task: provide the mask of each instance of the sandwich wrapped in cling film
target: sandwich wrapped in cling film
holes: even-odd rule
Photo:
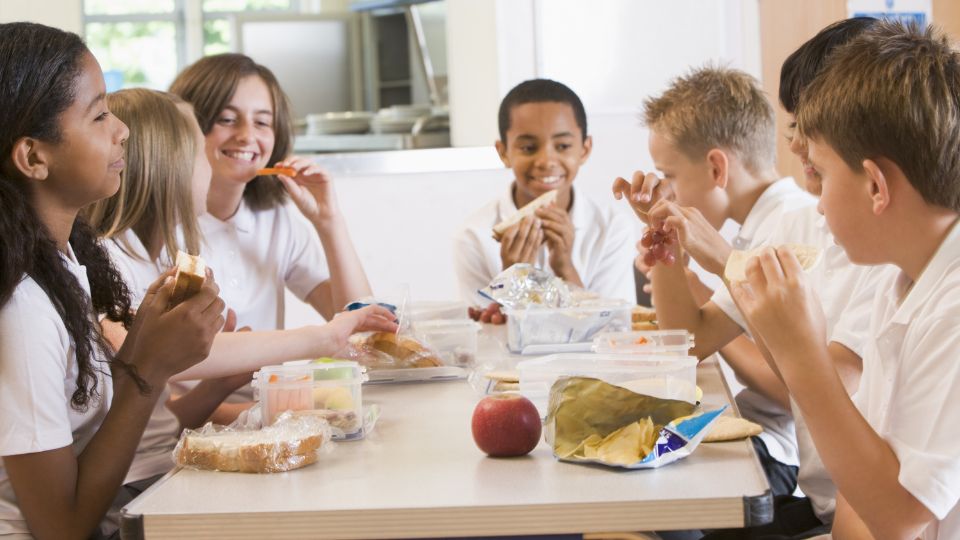
[[[184,430],[173,452],[174,461],[180,466],[194,469],[230,472],[261,473],[282,472],[300,468],[316,462],[321,452],[330,450],[331,428],[327,421],[315,416],[308,416],[287,412],[281,415],[273,425],[253,430],[246,430],[209,423],[198,430]]]
[[[693,416],[698,411],[695,405],[683,401],[662,399],[636,393],[600,380],[586,377],[570,377],[557,380],[551,388],[548,412],[545,426],[547,442],[552,446],[556,457],[564,461],[594,463],[630,469],[657,468],[690,455],[707,433],[712,424],[726,407]]]
[[[479,294],[507,308],[523,308],[533,305],[548,307],[567,307],[573,304],[573,296],[568,286],[559,278],[542,269],[536,268],[528,263],[518,263],[504,270],[494,278],[488,286],[479,290]]]

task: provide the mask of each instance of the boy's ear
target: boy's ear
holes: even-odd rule
[[[502,140],[498,139],[495,142],[495,147],[502,162],[507,168],[511,167],[507,154],[507,150],[506,146]]]
[[[580,165],[586,162],[591,154],[592,150],[592,136],[587,136],[583,142],[584,151],[580,159]]]
[[[726,189],[728,182],[728,177],[729,163],[728,158],[725,152],[716,148],[712,148],[707,154],[707,159],[710,169],[711,177],[715,185],[721,189]]]
[[[867,159],[861,163],[869,181],[869,187],[873,213],[877,215],[881,214],[890,204],[889,177],[875,160]]]
[[[45,180],[49,173],[47,156],[41,141],[30,137],[21,137],[14,144],[11,154],[11,162],[13,167],[30,180]]]

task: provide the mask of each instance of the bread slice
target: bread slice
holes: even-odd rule
[[[371,347],[388,355],[396,360],[396,367],[401,368],[414,367],[418,368],[425,367],[439,367],[444,364],[428,349],[415,339],[386,332],[379,332],[370,335],[368,343]]]
[[[747,279],[745,274],[747,262],[751,259],[759,255],[761,251],[769,246],[764,246],[747,251],[733,250],[729,257],[724,270],[724,277],[730,282],[741,282]],[[804,270],[808,270],[817,264],[819,261],[821,250],[814,246],[795,244],[786,244],[779,247],[785,247],[791,250],[797,258]]]
[[[280,439],[275,430],[265,429],[256,431],[200,433],[196,432],[185,434],[178,445],[176,459],[178,465],[206,470],[233,472],[260,473],[280,472],[300,468],[313,463],[317,460],[317,452],[325,442],[325,436],[323,432]]]
[[[702,441],[706,443],[738,440],[758,435],[763,431],[762,426],[739,417],[724,416],[720,416],[705,436]]]
[[[206,270],[204,261],[199,257],[191,255],[182,251],[178,251],[176,259],[176,272],[174,289],[170,297],[169,308],[172,308],[198,292],[204,283]]]
[[[647,322],[657,321],[655,309],[639,305],[632,308],[632,323]]]
[[[558,190],[554,189],[543,194],[521,208],[516,212],[493,227],[493,238],[499,242],[506,230],[526,217],[534,214],[536,210],[549,204],[556,201],[558,194]]]

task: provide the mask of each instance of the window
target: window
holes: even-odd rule
[[[88,46],[103,68],[108,90],[139,86],[165,90],[180,70],[203,55],[217,54],[234,50],[231,19],[239,13],[251,11],[267,11],[282,12],[299,11],[300,0],[84,0],[85,34]]]

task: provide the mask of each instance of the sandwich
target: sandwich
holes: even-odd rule
[[[528,216],[532,216],[538,209],[556,201],[558,194],[558,190],[551,190],[541,195],[526,205],[521,208],[516,212],[493,227],[493,238],[499,242],[506,230]]]
[[[169,308],[172,308],[197,293],[203,285],[205,278],[206,269],[204,261],[200,258],[189,254],[182,251],[178,251],[176,259],[176,269],[174,289],[170,297]]]
[[[370,335],[366,343],[371,347],[391,357],[396,360],[396,367],[411,367],[415,368],[426,367],[439,367],[443,365],[441,361],[427,348],[415,339],[404,336],[399,336],[393,333],[379,332]]]
[[[635,306],[632,311],[631,319],[632,325],[632,330],[636,331],[649,330],[657,330],[658,326],[656,322],[656,311],[652,308],[641,306]]]
[[[764,246],[747,251],[733,250],[729,257],[724,270],[724,276],[727,281],[732,282],[741,282],[747,279],[745,273],[747,264],[749,260],[759,255],[761,251],[768,246]],[[795,244],[786,244],[779,247],[785,247],[791,250],[798,260],[804,270],[808,270],[814,267],[819,261],[821,250],[814,246]]]
[[[197,469],[230,472],[261,473],[281,472],[301,468],[317,461],[319,449],[329,440],[330,429],[327,423],[314,417],[293,418],[283,426],[279,424],[254,431],[185,431],[175,451],[175,459],[178,465]]]

